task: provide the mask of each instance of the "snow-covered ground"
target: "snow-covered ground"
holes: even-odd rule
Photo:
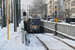
[[[33,36],[31,35],[32,36],[28,35],[28,37],[31,41],[29,45],[30,46],[26,46],[24,42],[24,44],[22,44],[21,39],[21,27],[20,29],[21,25],[23,24],[20,24],[20,27],[17,28],[17,32],[14,32],[14,26],[15,25],[11,24],[9,26],[10,30],[9,28],[9,40],[7,40],[7,27],[6,27],[2,29],[0,27],[0,50],[44,50],[44,48],[40,42]]]
[[[58,24],[67,25],[75,26],[74,24],[67,23],[63,21],[61,22],[57,22]],[[44,20],[42,19],[41,21],[53,23],[55,23],[55,22]],[[53,19],[52,18],[52,20],[53,20]]]
[[[62,41],[63,41],[73,47],[75,47],[75,41],[63,38],[62,38],[55,36],[51,35],[53,34],[47,33],[46,32],[47,35],[52,36],[56,38],[61,40]]]
[[[55,38],[60,39],[60,40],[65,42],[74,47],[75,47],[75,41],[67,39],[60,38],[56,36]]]
[[[17,28],[17,32],[14,32],[14,24],[12,23],[9,25],[9,40],[7,40],[7,27],[6,27],[2,29],[0,28],[0,50],[45,50],[45,49],[42,45],[38,40],[36,37],[31,34],[29,34],[27,36],[30,41],[29,46],[26,46],[25,43],[22,44],[22,41],[21,41],[21,35],[22,33],[21,33],[21,27],[23,27],[23,20],[20,25],[19,25],[20,27]],[[54,49],[56,50],[57,49],[58,50],[59,49],[60,50],[60,49],[73,50],[68,46],[66,44],[64,44],[61,42],[53,38],[52,36],[54,35],[50,34],[49,35],[51,35],[51,37],[49,37],[45,35],[42,35],[42,34],[36,34],[38,37],[40,37],[41,40],[43,40],[44,42],[47,42],[47,45],[49,46],[49,48]],[[74,41],[71,42],[72,45],[74,43]],[[59,42],[60,44],[58,44]],[[48,33],[47,33],[48,34]],[[65,39],[64,39],[65,40]],[[67,40],[66,40],[67,41]],[[53,43],[54,42],[54,43]]]
[[[56,40],[58,39],[53,38],[53,35],[49,33],[50,37],[46,35],[40,34],[34,34],[37,36],[43,41],[50,50],[73,50],[73,49],[64,43],[60,41]],[[48,34],[48,33],[47,32],[47,34]]]

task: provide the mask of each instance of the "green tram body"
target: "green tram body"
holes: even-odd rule
[[[40,19],[28,19],[26,23],[25,21],[26,24],[24,25],[26,25],[25,30],[28,32],[38,32],[36,33],[40,32],[41,23]]]

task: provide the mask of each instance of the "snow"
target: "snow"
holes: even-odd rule
[[[74,47],[75,47],[75,41],[67,39],[63,39],[58,37],[55,37],[65,42]]]
[[[71,50],[73,49],[62,42],[55,39],[55,37],[54,39],[52,34],[50,37],[42,34],[34,34],[37,36],[44,42],[49,49],[50,50]]]
[[[72,24],[64,22],[57,22],[57,24],[59,24],[71,26],[75,26],[74,24]],[[55,22],[44,20],[40,20],[42,21],[51,23],[55,23]]]
[[[75,37],[72,36],[61,32],[59,31],[57,31],[58,33],[68,37],[74,39],[75,39]],[[75,28],[75,25],[70,24],[66,23],[62,22],[64,23],[57,23],[60,24],[65,25],[74,26]],[[50,30],[54,31],[56,30],[45,26],[42,26]],[[50,21],[50,23],[51,23],[51,22]],[[54,22],[53,21],[53,23],[54,23]]]
[[[17,32],[15,32],[13,31],[13,27],[14,29],[13,24],[10,24],[9,27],[9,40],[7,40],[7,28],[6,27],[2,29],[0,29],[0,50],[18,50],[16,49],[20,50],[21,49],[21,45],[23,48],[22,44],[23,45],[21,42],[21,41],[20,37],[21,39],[20,35],[21,31],[20,33],[20,29],[19,27]],[[18,49],[18,47],[19,47],[19,48]]]
[[[26,35],[28,36],[28,39],[30,39],[30,46],[33,46],[34,48],[34,50],[45,50],[45,49],[35,36],[34,36],[31,34]],[[34,44],[36,45],[31,45]],[[32,48],[32,50],[33,50],[33,49]]]
[[[17,28],[17,32],[14,32],[14,24],[10,24],[9,27],[9,40],[7,40],[7,27],[4,27],[2,30],[0,27],[0,50],[44,50],[44,48],[40,42],[34,37],[32,35],[30,36],[31,35],[27,36],[30,38],[31,42],[28,47],[27,45],[26,47],[25,43],[23,44],[22,45],[21,38],[21,29],[23,22],[23,20],[19,26],[21,26]]]
[[[19,25],[19,27],[17,27],[17,32],[14,32],[14,24],[13,23],[9,24],[9,40],[7,40],[7,27],[1,28],[0,29],[0,50],[45,50],[45,49],[35,36],[34,36],[31,34],[27,34],[27,37],[30,41],[29,46],[26,46],[25,43],[26,42],[22,43],[21,39],[22,37],[21,36],[22,32],[21,34],[21,28],[23,28],[24,27],[23,22],[23,20]],[[58,50],[62,49],[65,50],[63,49],[68,50],[72,50],[72,48],[71,48],[65,44],[64,44],[61,42],[55,39],[54,40],[52,33],[51,35],[50,33],[51,37],[49,37],[45,35],[39,34],[35,34],[39,37],[40,37],[41,40],[44,41],[44,44],[45,42],[50,49],[54,49]],[[75,46],[74,43],[75,45],[74,41],[64,39],[64,41],[66,41],[74,46]],[[63,40],[63,39],[62,38],[62,40]],[[66,47],[66,48],[65,49],[65,47]]]
[[[72,39],[75,39],[75,37],[74,37],[70,35],[68,35],[59,31],[57,31],[58,33],[68,37]]]
[[[69,39],[65,39],[64,37],[64,39],[56,36],[54,36],[55,38],[60,39],[60,40],[65,42],[74,47],[75,47],[75,41]],[[53,36],[53,34],[47,33],[45,34],[52,36]]]
[[[54,29],[44,26],[42,26],[50,30],[55,31]]]

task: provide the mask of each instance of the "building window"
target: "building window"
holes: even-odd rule
[[[68,3],[68,9],[70,9],[70,3]]]
[[[66,8],[66,3],[65,5],[65,10]]]
[[[64,1],[66,0],[62,0]]]

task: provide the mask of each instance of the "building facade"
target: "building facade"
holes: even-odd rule
[[[71,15],[75,14],[75,0],[71,0]],[[75,18],[75,15],[74,16]]]
[[[69,17],[70,17],[71,13],[71,0],[63,0],[63,10],[64,18]]]
[[[63,4],[63,0],[47,0],[46,4],[47,2],[47,16],[53,17],[53,16],[55,13],[55,6],[57,6],[57,16],[58,18],[61,14],[62,15],[63,6],[62,2]]]
[[[75,17],[75,0],[63,0],[63,7],[64,17]]]
[[[57,8],[57,16],[58,18],[62,17],[63,13],[62,11],[63,9],[63,3],[62,5],[63,1],[64,0],[56,0],[54,3],[54,7],[56,4]]]
[[[46,1],[47,5],[47,16],[53,17],[55,9],[54,11],[54,7],[57,6],[57,17],[59,18],[63,17],[64,18],[75,16],[75,0],[48,0]]]
[[[54,0],[47,0],[46,5],[47,3],[47,16],[52,16],[54,5]]]

